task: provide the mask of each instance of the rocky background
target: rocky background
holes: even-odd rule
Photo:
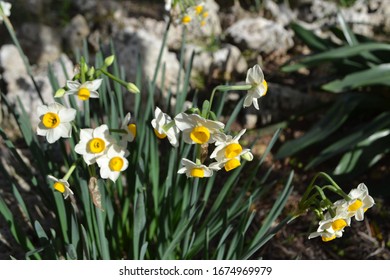
[[[390,6],[388,0],[367,0],[345,1],[349,6],[340,6],[338,2],[328,0],[252,1],[206,0],[209,13],[209,23],[203,28],[192,28],[186,34],[187,44],[184,51],[185,63],[180,65],[179,60],[182,43],[182,26],[171,25],[163,55],[165,67],[165,84],[156,81],[162,96],[167,96],[169,92],[176,93],[179,72],[187,68],[190,57],[194,53],[194,58],[191,85],[207,97],[215,85],[223,83],[244,82],[247,69],[257,63],[261,64],[270,87],[268,93],[261,101],[261,111],[249,109],[240,118],[239,126],[247,128],[261,128],[285,120],[306,106],[332,98],[327,94],[313,89],[321,76],[319,72],[317,79],[308,78],[304,79],[282,73],[278,68],[294,56],[310,53],[309,49],[300,43],[288,25],[295,21],[325,38],[330,38],[329,28],[337,22],[337,14],[339,10],[355,32],[379,40],[387,40],[390,34]],[[75,53],[86,44],[91,60],[100,48],[109,56],[112,43],[115,48],[117,58],[129,81],[134,81],[139,57],[145,80],[152,77],[163,38],[167,16],[163,1],[77,0],[13,0],[10,18],[23,48],[32,66],[32,71],[45,102],[52,102],[54,93],[57,89],[51,87],[48,72],[50,67],[62,87],[68,77],[72,77],[75,65]],[[20,97],[34,125],[39,122],[35,109],[41,102],[22,61],[3,24],[0,27],[0,89],[14,105]],[[293,246],[285,246],[289,235],[285,232],[262,253],[268,258],[338,258],[337,254],[319,249],[319,242],[309,246],[303,235]],[[366,242],[375,249],[358,256],[356,258],[388,258],[390,254],[374,239],[363,235],[359,242]],[[12,133],[13,119],[9,116],[5,106],[1,104],[0,125]],[[234,104],[239,96],[231,92],[228,99]],[[0,232],[0,240],[7,244],[6,233]],[[126,100],[127,111],[132,111],[131,100]],[[0,251],[4,250],[0,241]],[[340,39],[331,37],[336,42]],[[19,135],[12,135],[15,140]]]

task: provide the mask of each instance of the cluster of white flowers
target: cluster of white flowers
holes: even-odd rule
[[[206,22],[209,15],[207,8],[204,1],[193,0],[178,2],[180,1],[165,0],[165,10],[174,18],[174,22],[188,26],[193,26],[193,27],[206,25]]]
[[[80,129],[79,141],[75,146],[75,152],[81,155],[85,163],[89,165],[96,163],[100,170],[100,177],[104,179],[109,179],[115,182],[122,171],[126,170],[129,164],[127,159],[129,152],[127,149],[127,143],[134,141],[136,134],[136,124],[130,123],[131,116],[129,112],[122,122],[120,128],[115,129],[121,136],[119,141],[110,135],[110,131],[106,123],[95,128],[86,128]],[[59,103],[55,102],[48,105],[42,105],[38,107],[38,111],[40,122],[37,127],[37,134],[41,136],[45,136],[48,143],[52,144],[61,138],[68,138],[72,137],[72,123],[75,119],[77,112],[75,109],[66,107]],[[81,77],[79,72],[74,80],[67,80],[66,87],[58,90],[55,96],[57,98],[68,95],[72,95],[77,96],[81,101],[86,101],[90,98],[99,98],[98,90],[102,83],[102,79],[98,78],[80,82],[77,77]],[[63,179],[58,179],[50,175],[47,177],[54,182],[53,188],[62,193],[65,199],[73,193],[67,180],[70,174],[75,169],[71,169]],[[120,81],[124,85],[131,84],[134,92],[139,91],[133,84]],[[106,64],[106,66],[110,65],[114,58],[109,56],[110,60]]]
[[[196,113],[188,114],[183,112],[176,115],[173,119],[167,114],[162,112],[160,108],[156,106],[154,114],[154,118],[151,123],[157,137],[161,139],[167,138],[173,147],[178,147],[179,143],[178,137],[181,132],[184,143],[198,145],[197,149],[196,162],[183,158],[181,162],[183,167],[178,170],[178,173],[185,174],[189,177],[208,177],[212,176],[214,171],[218,171],[222,169],[229,171],[239,167],[242,159],[249,161],[253,160],[253,156],[249,149],[243,149],[239,142],[239,140],[247,130],[242,130],[234,137],[223,132],[225,125],[221,122],[208,119]],[[262,97],[266,94],[268,88],[262,71],[259,65],[256,65],[247,71],[246,85],[233,87],[225,86],[219,87],[225,90],[233,89],[240,90],[247,90],[247,94],[245,98],[243,108],[248,107],[253,104],[256,109],[259,109],[258,99]],[[214,160],[208,166],[204,164],[205,159],[202,151],[208,150],[208,144],[214,144],[215,147],[209,158]],[[215,91],[213,91],[211,99],[213,98]],[[200,7],[203,7],[203,2]]]
[[[360,221],[364,220],[364,213],[375,204],[374,199],[369,195],[367,186],[363,183],[360,183],[356,189],[352,189],[348,195],[349,200],[343,199],[334,202],[332,209],[334,216],[331,215],[330,212],[325,213],[324,219],[319,222],[319,226],[316,232],[314,232],[309,235],[309,239],[321,236],[322,240],[325,242],[341,237],[346,226],[350,226],[351,222],[351,218],[355,218],[356,221]]]
[[[154,129],[156,136],[161,139],[167,137],[172,146],[177,147],[179,142],[178,138],[180,132],[182,133],[183,141],[188,144],[208,145],[214,143],[216,147],[210,156],[210,159],[216,159],[216,162],[212,162],[209,166],[204,165],[199,159],[196,163],[190,160],[183,158],[181,162],[183,167],[178,170],[179,174],[185,174],[189,177],[199,177],[197,178],[209,177],[213,175],[213,171],[217,171],[224,168],[227,172],[241,165],[241,158],[248,160],[252,160],[253,156],[248,148],[244,150],[238,141],[246,130],[242,130],[237,136],[233,137],[223,133],[224,124],[218,121],[208,120],[197,114],[193,114],[179,113],[174,119],[162,112],[160,108],[156,107],[154,114],[154,118],[151,123]]]

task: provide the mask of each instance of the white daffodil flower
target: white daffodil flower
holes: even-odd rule
[[[267,83],[264,78],[264,75],[259,65],[256,64],[254,67],[250,68],[247,72],[246,83],[252,85],[251,89],[249,89],[245,98],[243,108],[248,107],[252,105],[252,103],[257,110],[259,110],[258,99],[259,98],[265,95],[266,95],[268,87]]]
[[[100,168],[100,174],[101,178],[106,179],[108,178],[114,182],[117,180],[121,172],[127,169],[129,164],[126,158],[128,156],[129,152],[124,148],[115,144],[109,147],[106,154],[100,157],[96,160],[98,165]]]
[[[154,114],[154,118],[151,122],[151,124],[154,129],[155,134],[159,139],[163,139],[167,137],[169,141],[173,147],[178,147],[179,144],[178,140],[179,134],[179,129],[169,115],[163,113],[159,107],[156,107]]]
[[[102,79],[96,79],[92,81],[88,81],[82,84],[78,81],[77,80],[73,81],[69,80],[66,83],[68,89],[65,93],[65,95],[77,95],[80,100],[85,101],[89,99],[90,98],[99,98],[99,94],[96,90],[101,86],[102,82]]]
[[[41,136],[46,136],[47,141],[51,144],[58,140],[60,137],[67,138],[71,137],[72,126],[70,122],[74,120],[76,115],[76,110],[71,108],[67,108],[62,105],[58,103],[53,103],[48,105],[41,105],[37,107],[38,114],[41,120],[37,127],[37,134]]]
[[[121,129],[125,130],[126,132],[127,133],[123,136],[122,140],[124,140],[128,142],[133,142],[136,136],[136,126],[134,123],[130,123],[131,118],[131,114],[129,113],[128,113],[123,120],[121,125]]]
[[[109,130],[108,125],[104,124],[94,129],[80,129],[80,139],[79,143],[75,147],[75,152],[83,156],[84,161],[89,165],[90,165],[96,162],[96,159],[105,154],[106,150],[116,141],[109,134]]]
[[[12,6],[10,3],[4,1],[0,1],[0,9],[1,9],[3,14],[7,17],[9,17],[11,13],[10,11]],[[0,15],[0,22],[4,21],[3,20],[3,16]]]
[[[201,164],[197,164],[187,159],[183,158],[181,162],[184,167],[178,170],[179,175],[180,174],[184,174],[185,173],[187,177],[197,177],[195,178],[211,177],[213,174],[213,170],[206,166]]]
[[[344,199],[338,200],[333,204],[339,209],[345,209],[348,213],[349,217],[354,217],[358,221],[364,220],[364,214],[366,210],[372,207],[375,203],[374,199],[369,195],[367,186],[363,183],[360,183],[356,189],[352,189],[348,195],[351,199],[349,202]]]
[[[185,113],[180,113],[175,117],[175,121],[176,125],[183,133],[183,138],[185,143],[192,144],[198,144],[213,143],[217,140],[214,135],[221,134],[220,130],[224,129],[224,124],[220,122],[208,120],[196,114],[189,115]]]
[[[333,239],[341,237],[346,226],[350,226],[351,218],[349,217],[347,212],[342,212],[337,214],[332,218],[330,214],[328,213],[325,214],[324,219],[319,222],[319,226],[317,230],[317,232],[312,233],[309,235],[309,239],[321,236],[323,241],[325,242],[333,240]]]
[[[233,157],[226,157],[220,158],[220,160],[216,162],[211,163],[209,166],[210,169],[217,171],[221,170],[223,168],[228,172],[240,166],[241,164],[241,158],[245,159],[245,160],[249,161],[253,160],[253,155],[250,151],[249,149],[242,150],[242,148],[241,147],[241,152],[237,154],[236,154],[239,149],[238,149],[233,153],[237,155]]]
[[[69,183],[65,180],[61,179],[57,179],[57,178],[51,175],[49,175],[46,177],[54,182],[53,187],[56,190],[63,194],[65,200],[68,196],[69,196],[74,194],[70,187]]]

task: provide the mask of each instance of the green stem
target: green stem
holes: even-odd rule
[[[252,88],[252,85],[220,85],[214,88],[210,97],[210,101],[209,110],[207,114],[206,113],[206,118],[208,118],[209,113],[211,110],[213,102],[214,97],[216,92],[219,91],[223,91],[225,92],[231,90],[241,90],[243,91],[248,90]]]
[[[68,180],[75,169],[82,158],[81,157],[77,159],[71,166],[66,174],[64,175],[63,180],[69,181]]]

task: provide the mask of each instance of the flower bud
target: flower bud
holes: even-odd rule
[[[65,92],[66,92],[64,88],[59,88],[56,92],[54,96],[54,98],[59,98],[63,96],[64,96]]]
[[[110,56],[106,58],[105,57],[104,63],[106,67],[111,66],[115,59],[115,55],[112,55]]]
[[[126,87],[127,89],[128,90],[133,93],[137,94],[141,92],[140,91],[137,86],[133,83],[127,83]]]

